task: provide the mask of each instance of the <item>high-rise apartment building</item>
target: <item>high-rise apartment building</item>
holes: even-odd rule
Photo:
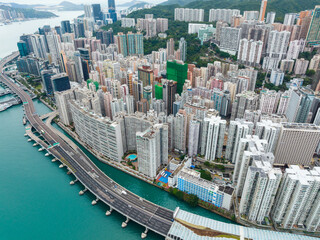
[[[187,122],[188,122],[187,118],[187,114],[183,111],[180,110],[176,115],[174,119],[174,149],[182,153],[185,153],[186,149],[187,129]]]
[[[223,51],[227,52],[230,54],[234,55],[236,54],[238,50],[240,37],[241,29],[242,28],[237,28],[225,27],[221,29],[220,42],[220,50]]]
[[[92,9],[93,17],[95,21],[102,20],[102,18],[101,5],[99,4],[92,4]]]
[[[237,94],[233,104],[232,107],[231,120],[235,120],[237,118],[243,118],[246,109],[247,110],[253,110],[251,111],[257,110],[259,102],[259,95],[255,93],[252,91],[244,91],[244,92]]]
[[[291,92],[290,99],[287,109],[286,113],[286,117],[287,117],[289,122],[305,123],[307,121],[308,117],[314,97],[314,93],[311,89],[303,87],[295,90]]]
[[[231,24],[233,15],[234,16],[236,16],[240,15],[240,10],[234,9],[210,9],[209,12],[209,22],[223,21],[224,22]]]
[[[75,94],[73,90],[71,89],[69,90],[68,90],[60,92],[54,92],[54,95],[56,103],[59,113],[59,117],[61,122],[66,125],[70,125],[73,122],[72,117],[71,110],[69,105],[69,101],[71,100],[75,100]]]
[[[84,5],[85,18],[92,18],[93,16],[92,10],[92,6],[90,5]]]
[[[274,90],[271,90],[265,89],[260,91],[260,100],[259,109],[260,109],[262,114],[272,114],[276,113],[276,111],[280,96],[280,94]]]
[[[247,135],[251,135],[253,130],[254,124],[251,122],[249,122],[237,120],[238,121],[230,121],[228,133],[227,145],[226,147],[225,158],[230,161],[234,163],[235,163],[236,155],[237,150],[239,145],[240,139],[245,137]]]
[[[99,117],[95,114],[92,114],[90,110],[85,107],[81,107],[78,102],[73,101],[69,101],[70,107],[75,128],[76,132],[82,140],[96,151],[101,154],[115,161],[120,162],[124,153],[123,142],[121,131],[121,125],[117,122],[112,122],[107,118]]]
[[[282,115],[286,113],[287,109],[290,99],[290,93],[289,91],[285,91],[281,96],[279,102],[278,111],[277,109],[277,114]]]
[[[152,178],[155,178],[158,170],[160,166],[168,163],[168,126],[163,124],[157,124],[143,132],[137,132],[136,135],[137,152],[138,158],[138,171]]]
[[[276,12],[269,12],[267,13],[266,24],[273,24],[275,20]]]
[[[288,31],[284,31],[280,32],[275,30],[270,32],[268,40],[267,48],[266,50],[267,56],[280,60],[284,58],[287,52],[288,45],[291,33]]]
[[[195,22],[203,22],[204,20],[204,9],[198,9],[180,8],[175,8],[174,20],[176,21]]]
[[[179,42],[180,58],[181,56],[180,61],[181,59],[184,63],[186,61],[187,57],[187,43],[185,39],[183,38],[181,38]]]
[[[294,69],[294,73],[297,75],[302,75],[306,74],[307,68],[308,70],[309,61],[303,58],[299,59],[297,59],[295,65]]]
[[[249,166],[251,166],[254,160],[259,160],[268,161],[272,166],[274,159],[273,153],[266,153],[264,148],[268,145],[267,140],[261,140],[256,136],[246,135],[238,141],[238,145],[234,154],[235,165],[233,177],[233,181],[236,186],[236,195],[240,197],[242,193],[245,182],[246,177]]]
[[[320,195],[318,194],[320,189],[320,172],[319,168],[309,171],[302,168],[296,165],[292,165],[286,169],[281,182],[271,214],[273,221],[280,226],[287,229],[298,228],[314,231],[319,227],[319,218],[315,220],[315,216],[319,217],[319,209]]]
[[[312,124],[286,123],[281,123],[282,125],[280,134],[277,146],[275,152],[275,163],[282,164],[293,164],[310,166],[312,158],[320,139],[320,128],[317,126]]]
[[[286,25],[292,25],[290,26],[294,25],[296,17],[297,17],[297,14],[295,13],[289,13],[285,14],[285,15],[283,24]]]
[[[279,123],[275,123],[270,120],[260,120],[262,121],[256,123],[255,130],[255,135],[256,135],[261,139],[267,140],[268,144],[265,147],[265,152],[270,152],[274,153],[278,143],[278,141],[280,134],[281,128],[281,124]]]
[[[261,41],[255,41],[253,40],[241,39],[239,45],[238,55],[237,57],[239,62],[246,65],[253,66],[259,66],[262,54],[263,46],[263,42]]]
[[[197,155],[198,154],[200,133],[200,128],[201,122],[197,120],[190,120],[189,124],[188,135],[188,155],[189,157],[193,157]]]
[[[266,9],[267,5],[267,0],[262,0],[261,2],[260,13],[259,17],[259,21],[263,22],[265,18]]]
[[[276,86],[282,85],[283,84],[284,76],[284,72],[280,70],[275,70],[274,68],[271,72],[270,79],[270,83],[274,84]]]
[[[288,50],[286,59],[290,60],[293,59],[298,59],[300,52],[303,52],[305,45],[305,40],[303,39],[299,39],[301,40],[295,40],[290,42]]]
[[[203,122],[202,128],[201,145],[201,155],[204,155],[206,160],[210,161],[214,161],[216,158],[220,158],[222,157],[222,153],[225,133],[226,129],[226,120],[223,120],[219,117],[212,117],[210,118],[205,118]]]
[[[262,224],[265,220],[266,216],[268,218],[281,180],[282,174],[281,170],[273,168],[270,162],[255,160],[252,164],[248,169],[239,207],[239,213],[246,215],[249,221],[257,222],[258,224]]]

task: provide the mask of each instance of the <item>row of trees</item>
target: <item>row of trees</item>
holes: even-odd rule
[[[186,202],[191,206],[194,207],[198,205],[199,200],[198,196],[197,196],[193,194],[188,194],[184,192],[179,190],[180,189],[170,187],[169,189],[169,193],[174,196],[180,200],[182,200]]]

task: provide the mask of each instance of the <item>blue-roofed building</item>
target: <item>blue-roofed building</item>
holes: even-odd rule
[[[200,200],[211,203],[216,206],[224,208],[230,210],[232,202],[232,197],[234,190],[233,188],[211,182],[204,179],[200,178],[200,172],[185,168],[179,173],[177,181],[177,188],[181,191],[191,194],[197,195]]]

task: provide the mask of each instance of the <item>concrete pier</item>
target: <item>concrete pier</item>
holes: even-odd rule
[[[86,187],[85,189],[80,191],[79,194],[80,196],[84,194],[87,190]]]
[[[97,199],[92,201],[92,205],[96,205],[99,200],[98,197]]]
[[[128,217],[127,217],[125,222],[122,222],[122,223],[121,227],[124,228],[125,228],[130,220]]]
[[[110,210],[106,211],[106,216],[112,215],[111,214],[113,210],[111,207]]]
[[[147,227],[145,231],[141,233],[141,238],[144,239],[148,236],[147,235],[149,229]]]

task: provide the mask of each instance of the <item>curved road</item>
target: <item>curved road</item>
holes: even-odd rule
[[[23,90],[10,78],[3,73],[3,66],[20,55],[16,52],[0,61],[0,80],[4,83],[21,98],[25,110],[25,114],[30,124],[36,131],[42,135],[49,147],[47,150],[69,169],[78,180],[91,192],[100,200],[125,216],[143,226],[165,237],[168,233],[171,227],[173,219],[173,211],[154,204],[130,192],[119,185],[101,171],[79,148],[75,150],[69,146],[66,142],[55,133],[50,126],[45,125],[36,112],[31,97]]]

